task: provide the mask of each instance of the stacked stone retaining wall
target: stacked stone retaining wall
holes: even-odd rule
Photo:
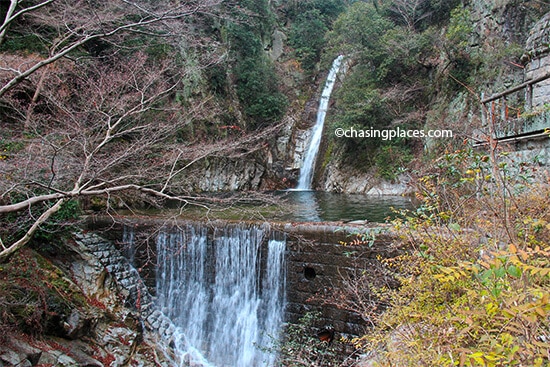
[[[121,253],[112,242],[92,233],[76,233],[73,238],[77,244],[84,248],[102,264],[107,272],[115,279],[116,283],[120,288],[122,296],[125,297],[125,302],[129,307],[134,308],[139,314],[146,328],[150,331],[157,333],[168,345],[172,341],[176,329],[170,319],[161,312],[155,308],[153,299],[147,287],[136,270]]]

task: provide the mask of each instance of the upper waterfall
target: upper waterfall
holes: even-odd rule
[[[343,55],[339,55],[333,62],[332,66],[329,73],[319,102],[316,123],[312,129],[312,132],[310,141],[300,173],[298,184],[296,188],[298,190],[310,190],[312,185],[313,173],[322,135],[326,113],[328,108],[329,100],[336,80],[336,76],[340,68],[343,57]]]

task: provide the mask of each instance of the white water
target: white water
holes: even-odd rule
[[[340,55],[334,60],[326,81],[319,103],[316,122],[312,129],[310,142],[304,158],[303,165],[301,169],[298,184],[295,190],[311,190],[313,175],[316,159],[320,144],[323,130],[326,113],[328,109],[329,100],[336,80],[336,76],[340,68],[343,57],[343,55]]]
[[[259,347],[269,347],[276,339],[283,320],[284,302],[285,266],[284,261],[285,241],[268,240],[267,254],[262,254],[261,244],[267,234],[266,228],[235,226],[214,230],[214,242],[209,244],[206,228],[189,225],[177,231],[161,232],[157,239],[158,262],[157,285],[158,306],[182,331],[176,346],[186,359],[204,366],[272,366],[276,356],[262,351]],[[262,275],[262,256],[265,257],[265,271]]]

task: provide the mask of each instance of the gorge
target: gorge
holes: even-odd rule
[[[550,5],[543,1],[313,0],[309,1],[253,0],[59,2],[47,0],[26,1],[0,1],[0,367],[176,367],[336,366],[345,367],[427,365],[544,365],[549,363],[550,225],[548,168],[550,164]],[[382,139],[335,136],[336,129],[453,131],[453,138],[410,138]]]

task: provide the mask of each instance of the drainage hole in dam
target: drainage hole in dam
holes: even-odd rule
[[[308,280],[312,280],[315,279],[316,275],[316,272],[314,268],[310,267],[304,267],[303,273],[305,278]]]

